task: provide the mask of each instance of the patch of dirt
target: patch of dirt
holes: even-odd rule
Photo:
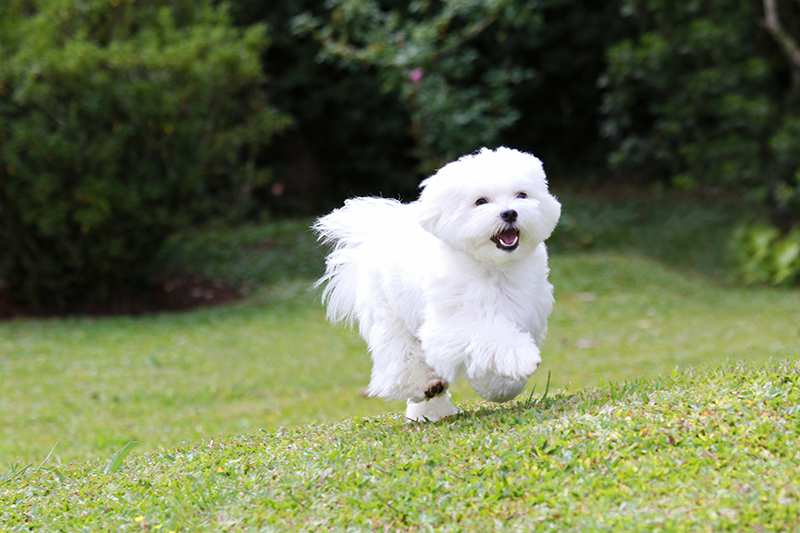
[[[16,304],[10,297],[7,290],[0,288],[0,320],[22,317],[51,317],[72,315],[99,316],[141,315],[163,312],[175,312],[186,311],[201,307],[214,306],[242,299],[243,293],[240,289],[222,283],[189,276],[180,278],[172,278],[154,285],[148,290],[127,290],[116,293],[113,301],[105,303],[84,304],[57,310],[49,309],[32,309]]]

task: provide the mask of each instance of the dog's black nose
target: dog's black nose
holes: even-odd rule
[[[516,210],[511,209],[499,213],[502,220],[508,223],[512,223],[516,221],[518,214]]]

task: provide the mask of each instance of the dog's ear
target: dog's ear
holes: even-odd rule
[[[442,213],[437,203],[431,198],[424,194],[423,193],[417,203],[417,219],[422,228],[434,235],[437,235],[437,228],[442,217]]]
[[[422,228],[434,235],[437,235],[437,227],[441,219],[442,213],[440,206],[440,202],[437,201],[438,193],[435,180],[436,174],[424,180],[419,184],[422,191],[417,202],[417,219]]]
[[[548,193],[541,198],[539,208],[541,215],[541,221],[539,229],[540,236],[543,241],[550,237],[556,226],[560,218],[561,212],[561,204],[554,196]]]

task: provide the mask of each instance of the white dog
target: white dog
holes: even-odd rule
[[[554,301],[545,244],[560,218],[561,205],[549,192],[541,161],[532,155],[508,148],[484,149],[448,164],[420,184],[422,191],[418,201],[407,204],[383,198],[356,198],[346,201],[344,206],[319,219],[314,226],[322,240],[334,246],[326,261],[326,273],[317,283],[326,285],[323,296],[330,321],[356,321],[373,357],[373,368],[367,393],[371,396],[407,400],[407,419],[434,421],[458,412],[445,389],[463,374],[481,397],[499,403],[516,397],[540,363],[540,349]]]

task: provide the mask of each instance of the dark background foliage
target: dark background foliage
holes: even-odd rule
[[[235,2],[234,11],[241,25],[264,21],[271,27],[272,44],[266,55],[273,102],[296,118],[294,127],[277,142],[272,163],[280,169],[276,175],[285,177],[285,195],[274,202],[273,208],[314,212],[337,205],[343,198],[357,194],[378,194],[414,198],[419,179],[446,161],[485,145],[507,144],[534,151],[562,173],[595,179],[605,173],[605,144],[600,135],[602,94],[596,85],[605,68],[606,48],[625,34],[626,21],[619,17],[619,7],[613,3],[584,5],[573,0],[549,0],[541,2],[453,2],[451,10],[436,2],[371,2],[347,1],[326,2],[323,8],[319,2]],[[422,78],[416,84],[411,78],[416,70]]]
[[[560,184],[616,186],[622,181],[645,188],[668,187],[738,195],[768,207],[766,220],[745,216],[732,246],[747,281],[793,283],[800,273],[800,238],[795,230],[800,212],[800,59],[791,55],[800,37],[800,5],[790,0],[707,1],[619,0],[594,4],[575,0],[411,0],[253,1],[212,2],[105,0],[9,0],[0,7],[0,245],[3,249],[0,277],[19,301],[49,305],[113,296],[115,288],[145,285],[153,278],[152,262],[164,239],[178,229],[223,217],[230,221],[260,218],[265,212],[281,215],[313,214],[335,206],[350,195],[375,194],[413,199],[419,179],[449,160],[484,145],[505,144],[537,153]],[[778,25],[766,23],[768,6],[776,8]]]

